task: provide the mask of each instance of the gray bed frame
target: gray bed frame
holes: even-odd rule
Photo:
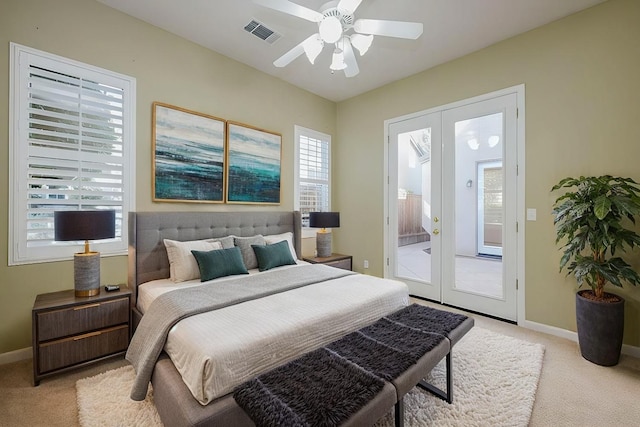
[[[129,217],[129,231],[128,286],[132,291],[132,308],[134,331],[143,314],[136,307],[138,285],[153,280],[169,277],[169,263],[162,239],[184,241],[220,237],[231,235],[245,237],[259,234],[268,235],[292,232],[297,255],[301,259],[301,212],[293,211],[284,212],[268,211],[266,212],[130,212]],[[254,424],[236,403],[231,395],[224,396],[205,406],[199,404],[185,385],[173,364],[167,356],[163,354],[155,366],[152,378],[155,405],[165,426],[253,426]]]

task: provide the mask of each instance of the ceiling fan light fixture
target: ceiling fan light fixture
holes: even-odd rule
[[[326,43],[335,43],[341,38],[343,29],[340,21],[337,17],[333,16],[326,16],[319,24],[319,33],[322,40]]]
[[[373,35],[354,34],[350,36],[351,45],[356,48],[361,56],[362,56],[367,52],[371,45],[373,40]]]
[[[332,58],[332,62],[330,66],[330,69],[335,71],[344,70],[347,66],[344,60],[344,53],[341,49],[337,48],[334,51]]]
[[[311,64],[314,64],[315,60],[321,52],[323,48],[324,44],[319,34],[316,34],[316,37],[311,37],[306,40],[303,45],[303,48],[307,57]]]

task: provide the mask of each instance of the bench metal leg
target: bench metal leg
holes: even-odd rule
[[[448,403],[453,403],[453,392],[452,369],[452,365],[451,350],[446,356],[446,387],[447,391],[446,392],[435,386],[423,380],[420,381],[417,385],[421,388],[431,393],[440,398]]]
[[[402,397],[395,405],[395,427],[404,427],[404,403]]]

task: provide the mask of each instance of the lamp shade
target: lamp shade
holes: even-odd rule
[[[115,210],[86,210],[84,211],[54,211],[54,232],[56,241],[85,241],[85,248],[83,253],[75,253],[74,258],[74,284],[76,297],[88,297],[98,295],[100,291],[100,254],[89,250],[89,240],[95,240],[106,239],[115,237]]]
[[[58,211],[54,212],[54,225],[55,241],[61,241],[99,240],[111,238],[115,238],[115,210],[87,210],[85,211]]]
[[[340,227],[340,217],[339,212],[309,212],[309,227],[314,228],[336,228]]]

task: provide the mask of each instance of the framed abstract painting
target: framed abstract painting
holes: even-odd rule
[[[154,101],[152,134],[153,148],[153,201],[172,202],[223,203],[225,186],[225,121],[219,118]]]
[[[280,204],[281,174],[281,152],[282,138],[280,134],[252,127],[244,124],[233,122],[227,122],[227,194],[226,199],[228,203],[255,204]]]

